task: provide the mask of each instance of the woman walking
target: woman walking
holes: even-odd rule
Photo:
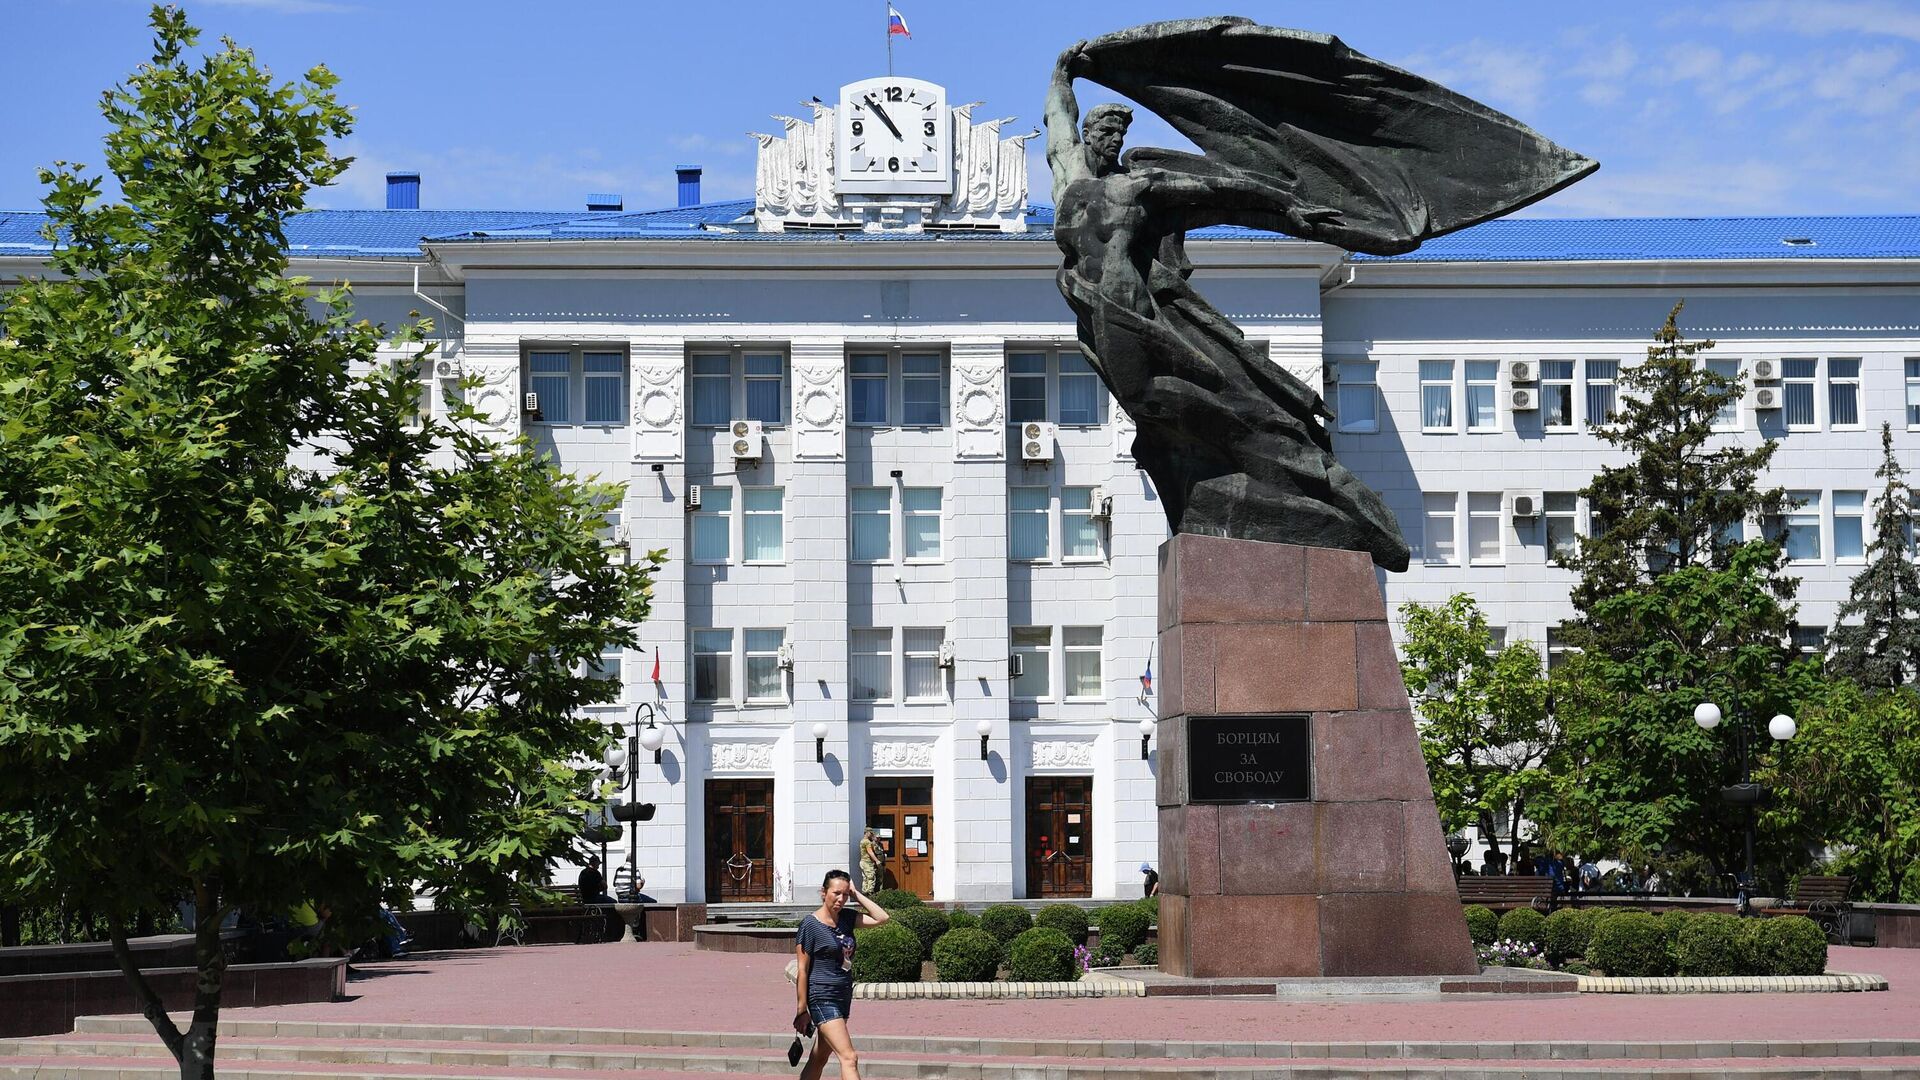
[[[802,1080],[820,1080],[829,1051],[839,1057],[841,1080],[858,1080],[857,1057],[847,1025],[851,1007],[856,929],[880,926],[891,918],[885,910],[854,888],[846,870],[831,870],[823,878],[820,908],[802,919],[796,938],[798,1008],[792,1022],[796,1031],[805,1034],[810,1024],[818,1031],[811,1054],[801,1073]]]

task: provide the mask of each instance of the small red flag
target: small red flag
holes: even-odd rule
[[[657,647],[654,651],[654,661],[651,680],[655,682],[659,682],[661,677],[660,670],[660,654]]]

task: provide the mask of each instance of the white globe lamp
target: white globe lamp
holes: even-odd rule
[[[1710,731],[1719,725],[1722,719],[1722,714],[1720,709],[1715,703],[1708,702],[1697,705],[1693,714],[1694,721],[1701,729]]]

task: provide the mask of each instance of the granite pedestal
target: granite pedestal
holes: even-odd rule
[[[1162,672],[1157,791],[1161,885],[1159,931],[1161,972],[1189,977],[1264,976],[1458,975],[1478,972],[1371,559],[1366,553],[1178,534],[1160,548],[1159,633]],[[1189,742],[1213,717],[1306,715],[1310,797],[1300,801],[1196,802],[1188,765],[1195,757],[1220,751]]]

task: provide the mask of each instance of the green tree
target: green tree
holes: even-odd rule
[[[1533,645],[1519,641],[1497,650],[1484,616],[1470,596],[1462,592],[1437,607],[1408,602],[1398,609],[1404,625],[1403,675],[1421,720],[1421,744],[1442,820],[1449,831],[1476,824],[1484,836],[1512,835],[1529,810],[1530,803],[1549,788],[1548,766],[1558,746],[1558,729],[1547,706],[1548,684]]]
[[[1819,682],[1810,665],[1798,664],[1787,642],[1795,581],[1784,575],[1778,521],[1786,494],[1758,484],[1777,444],[1746,447],[1712,434],[1714,416],[1740,393],[1740,383],[1706,370],[1697,357],[1713,343],[1685,341],[1678,328],[1676,304],[1641,364],[1621,372],[1621,409],[1599,436],[1629,455],[1625,464],[1602,468],[1585,490],[1595,528],[1562,563],[1581,575],[1572,593],[1577,616],[1566,638],[1582,652],[1564,672],[1569,692],[1558,696],[1568,758],[1546,819],[1557,843],[1584,851],[1697,853],[1723,874],[1739,865],[1738,821],[1719,800],[1718,789],[1736,779],[1735,724],[1757,751],[1766,744],[1765,719],[1809,697]],[[1713,734],[1698,730],[1691,718],[1695,705],[1710,700],[1721,706],[1730,725]],[[1741,540],[1743,523],[1751,518],[1767,522],[1771,536]]]
[[[1849,597],[1839,608],[1829,640],[1832,648],[1827,670],[1867,686],[1889,688],[1905,685],[1920,668],[1920,572],[1908,550],[1914,522],[1912,493],[1894,453],[1890,424],[1882,423],[1883,462],[1874,475],[1885,482],[1875,505],[1873,539],[1867,550],[1868,563],[1852,581]]]
[[[1798,717],[1799,734],[1780,748],[1779,756],[1764,778],[1778,795],[1764,818],[1765,825],[1802,850],[1830,850],[1833,871],[1854,876],[1858,896],[1878,901],[1920,903],[1920,690],[1907,686],[1894,689],[1865,688],[1844,680],[1833,680],[1824,699]]]
[[[472,409],[456,407],[454,424],[408,425],[420,386],[403,364],[354,377],[374,357],[384,332],[348,315],[346,293],[287,277],[282,222],[345,166],[327,147],[351,127],[325,68],[280,86],[238,45],[191,56],[198,36],[176,9],[154,8],[154,59],[105,96],[106,158],[124,199],[102,201],[100,180],[64,163],[42,173],[55,248],[48,278],[24,282],[0,308],[0,607],[0,899],[44,905],[82,897],[109,922],[114,953],[184,1077],[211,1078],[224,963],[218,925],[236,907],[267,916],[312,900],[350,920],[415,881],[455,903],[496,900],[570,844],[591,787],[604,730],[577,709],[612,692],[582,668],[605,648],[632,644],[657,558],[610,561],[597,539],[598,503],[620,489],[569,479],[520,447],[503,448],[469,433]],[[197,904],[197,988],[186,1030],[169,1019],[126,951],[128,923],[183,897]]]

